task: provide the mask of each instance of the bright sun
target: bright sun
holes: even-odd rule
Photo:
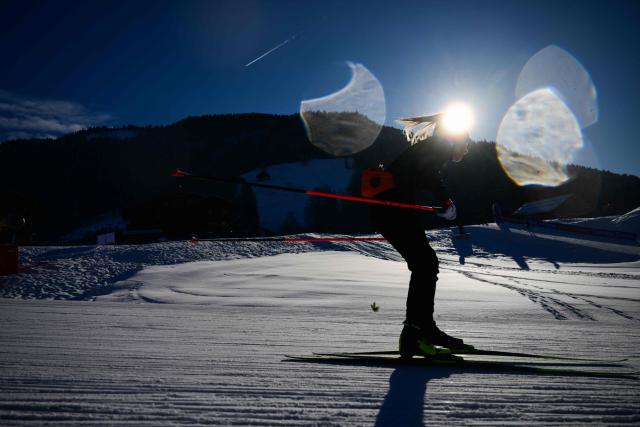
[[[466,132],[468,132],[474,121],[472,111],[466,104],[455,104],[450,106],[444,111],[443,124],[448,133],[459,134]]]

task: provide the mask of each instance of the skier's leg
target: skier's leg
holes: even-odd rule
[[[462,348],[471,347],[465,345],[462,340],[450,336],[443,332],[437,327],[433,318],[434,302],[439,263],[436,253],[430,245],[417,216],[394,209],[386,209],[372,216],[375,225],[378,230],[401,255],[406,261],[411,274],[406,306],[406,318],[400,340],[400,352],[403,357],[410,357],[415,354],[436,354],[435,345],[453,348]]]
[[[400,254],[404,258],[411,273],[406,309],[406,323],[417,324],[425,324],[432,320],[434,300],[438,271],[438,260],[435,252],[430,245],[420,222],[420,218],[416,213],[392,208],[381,208],[374,212],[373,219],[374,225],[385,238]]]
[[[439,270],[438,268],[439,262],[436,254],[427,241],[426,237],[423,239],[416,239],[416,241],[411,243],[412,248],[408,252],[406,258],[408,267],[411,272],[406,307],[406,322],[411,324],[424,325],[433,321],[434,301]]]
[[[407,316],[403,333],[415,334],[411,331],[417,328],[419,332],[417,345],[403,346],[401,341],[401,352],[406,357],[412,354],[435,354],[436,350],[433,346],[441,346],[453,349],[469,349],[473,347],[465,344],[463,340],[449,335],[438,328],[433,317],[434,307],[434,301],[439,262],[436,254],[425,237],[423,241],[415,241],[421,255],[417,260],[406,259],[412,273],[407,302]],[[412,254],[417,251],[411,251]]]

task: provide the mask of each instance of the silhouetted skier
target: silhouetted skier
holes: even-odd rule
[[[435,294],[439,262],[435,251],[431,248],[422,225],[420,215],[417,211],[374,204],[370,211],[371,224],[389,241],[405,260],[411,273],[406,308],[406,317],[400,339],[400,352],[403,358],[418,354],[432,354],[436,352],[435,345],[458,349],[468,347],[462,340],[448,335],[438,328],[433,318]],[[446,133],[441,122],[442,114],[405,119],[400,122],[407,124],[405,132],[412,143],[383,173],[381,166],[377,171],[368,170],[363,175],[363,195],[368,189],[368,195],[380,199],[415,204],[419,192],[430,191],[441,204],[443,209],[438,215],[450,221],[457,217],[456,208],[438,173],[448,161],[460,162],[467,153],[469,138],[467,131],[456,134]],[[417,126],[423,126],[418,132],[411,131]]]

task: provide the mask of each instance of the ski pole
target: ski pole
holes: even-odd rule
[[[305,194],[311,196],[321,197],[365,203],[389,206],[424,211],[437,212],[442,208],[429,206],[404,203],[400,202],[373,199],[369,198],[345,195],[331,193],[276,185],[251,182],[244,181],[239,179],[198,175],[187,172],[180,169],[177,169],[170,175],[177,178],[183,178],[185,177],[205,181],[220,182],[244,185],[252,187],[263,188],[281,191],[285,191]]]

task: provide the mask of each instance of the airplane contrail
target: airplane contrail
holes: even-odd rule
[[[265,57],[274,51],[280,48],[296,38],[298,34],[295,34],[295,35],[274,47],[255,59],[246,64],[245,63],[245,67],[249,67],[249,66]]]

